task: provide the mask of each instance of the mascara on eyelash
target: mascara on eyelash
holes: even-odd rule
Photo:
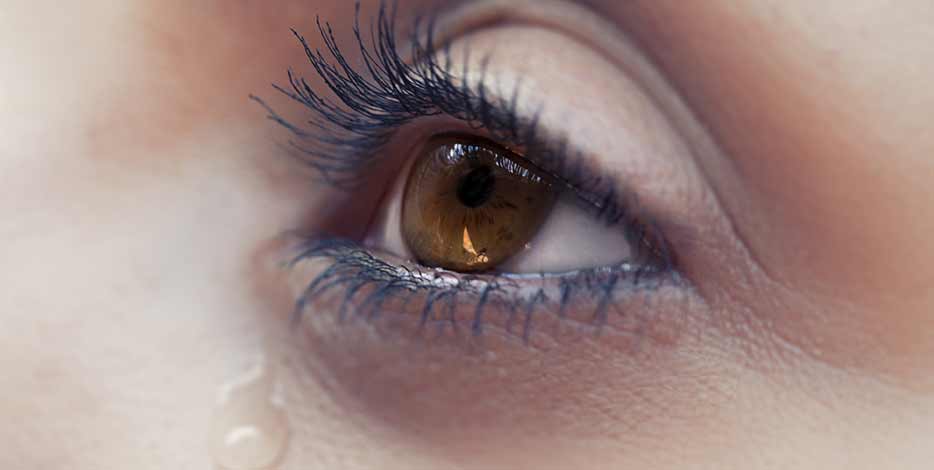
[[[542,106],[528,118],[519,114],[521,82],[516,85],[507,99],[491,92],[486,61],[482,61],[476,81],[462,80],[452,71],[455,63],[448,43],[439,48],[435,41],[438,15],[416,16],[407,42],[410,51],[408,60],[402,56],[397,39],[395,1],[390,9],[382,0],[376,19],[371,22],[369,43],[362,32],[359,0],[356,4],[353,32],[365,70],[356,71],[338,45],[331,24],[316,17],[315,23],[325,50],[312,47],[306,38],[293,29],[292,33],[300,43],[313,69],[337,100],[329,99],[316,92],[305,78],[288,71],[288,86],[272,85],[276,91],[311,112],[305,126],[289,122],[258,96],[250,96],[268,112],[268,118],[287,129],[294,136],[287,144],[296,158],[316,171],[325,182],[342,189],[352,190],[364,182],[366,171],[383,155],[380,151],[405,124],[423,117],[446,116],[465,123],[471,128],[481,129],[493,139],[510,148],[520,149],[539,168],[563,183],[588,205],[587,209],[609,226],[632,221],[638,198],[618,186],[570,148],[566,138],[549,137],[538,128]],[[470,53],[466,50],[460,64],[462,76],[470,76]]]
[[[577,299],[593,302],[593,308],[586,320],[598,332],[608,321],[618,289],[623,288],[649,291],[681,282],[677,274],[648,265],[623,264],[559,274],[538,274],[516,275],[493,273],[464,275],[443,270],[397,265],[384,261],[352,241],[340,238],[322,236],[305,238],[288,264],[292,266],[313,260],[326,260],[329,264],[302,290],[293,313],[293,322],[297,324],[312,304],[332,293],[341,297],[336,311],[341,322],[355,318],[370,322],[377,321],[386,311],[403,310],[416,298],[417,322],[419,332],[431,324],[442,330],[449,327],[454,332],[466,331],[475,336],[481,336],[491,315],[499,314],[507,332],[528,342],[535,316],[549,312],[562,321],[573,322],[567,315],[567,307]],[[459,307],[470,311],[470,319],[461,323],[455,313]],[[521,332],[515,326],[521,323]]]

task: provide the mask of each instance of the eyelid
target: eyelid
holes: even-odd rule
[[[522,117],[518,106],[520,89],[517,85],[509,98],[499,96],[486,87],[483,70],[480,77],[459,79],[450,72],[454,65],[449,55],[440,64],[433,38],[434,19],[428,22],[424,34],[417,29],[412,34],[413,63],[408,65],[397,55],[394,23],[385,9],[381,7],[376,34],[377,45],[366,45],[359,35],[360,48],[369,72],[378,75],[371,80],[357,73],[343,56],[327,24],[318,23],[322,39],[338,66],[331,64],[325,52],[313,49],[300,34],[293,31],[317,71],[349,110],[320,96],[301,78],[289,73],[290,90],[279,87],[275,88],[313,111],[312,127],[324,131],[329,121],[350,136],[317,135],[288,122],[258,97],[252,97],[269,111],[269,118],[285,126],[301,141],[322,144],[326,148],[305,147],[293,141],[289,142],[304,161],[321,173],[325,180],[338,186],[350,187],[361,182],[363,171],[402,126],[422,116],[445,114],[468,123],[470,127],[483,128],[485,134],[524,153],[542,169],[564,181],[580,198],[596,208],[596,215],[612,225],[633,216],[629,207],[634,205],[635,197],[604,176],[596,160],[573,148],[567,139],[540,132],[538,118],[541,108]],[[387,102],[379,102],[365,93],[382,96]],[[388,90],[387,81],[397,80]],[[469,76],[471,72],[465,68],[462,75]]]

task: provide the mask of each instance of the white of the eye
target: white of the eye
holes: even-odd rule
[[[561,272],[605,266],[632,260],[634,256],[634,250],[627,237],[623,226],[619,225],[608,226],[589,212],[580,207],[580,203],[573,194],[566,193],[561,196],[536,236],[527,244],[525,249],[497,268],[498,271],[514,273]]]

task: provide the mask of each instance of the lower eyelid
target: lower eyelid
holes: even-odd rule
[[[339,323],[362,324],[393,336],[452,334],[464,338],[479,338],[491,332],[535,347],[585,336],[625,334],[647,330],[640,322],[655,317],[647,306],[652,299],[679,298],[690,292],[689,286],[674,272],[656,272],[626,265],[596,270],[550,275],[467,276],[449,272],[391,263],[354,244],[342,240],[322,239],[303,243],[287,269],[293,290],[297,317],[320,323],[322,314]]]

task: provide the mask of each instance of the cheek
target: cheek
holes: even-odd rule
[[[0,301],[4,328],[0,328],[5,384],[0,412],[17,424],[0,430],[18,462],[67,462],[64,466],[117,468],[140,458],[187,460],[183,466],[210,467],[207,449],[193,444],[203,442],[213,406],[213,391],[228,370],[257,348],[268,327],[280,325],[260,316],[244,275],[244,256],[263,234],[258,228],[270,223],[255,183],[235,177],[235,170],[210,165],[211,158],[168,175],[86,159],[77,145],[67,155],[31,154],[17,167],[16,178],[24,183],[7,197],[0,197],[0,211],[6,215],[0,225],[0,257],[5,261],[0,280],[4,286]],[[198,141],[179,146],[202,155],[231,154],[230,144],[210,144],[211,139],[201,135]],[[173,449],[174,457],[153,451],[152,442],[162,449]],[[19,451],[36,452],[35,458],[16,458]],[[150,157],[133,148],[132,156]]]

